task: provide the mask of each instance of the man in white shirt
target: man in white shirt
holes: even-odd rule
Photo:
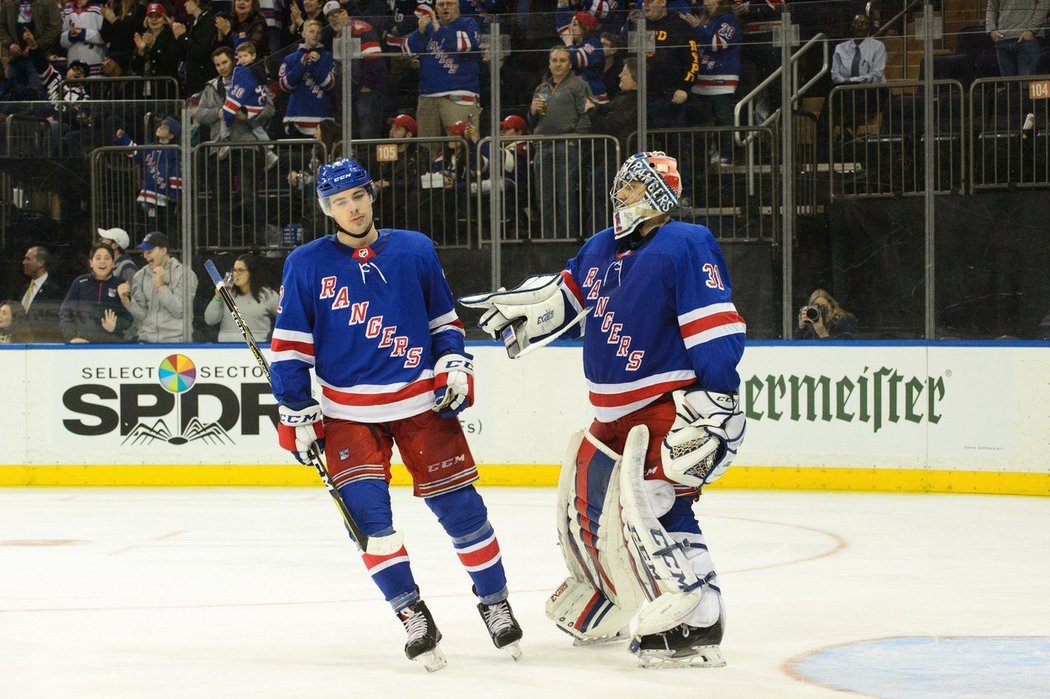
[[[872,83],[885,83],[886,49],[882,42],[870,36],[872,22],[865,14],[859,14],[854,17],[851,25],[853,37],[836,45],[831,70],[832,81],[837,85]],[[884,90],[843,90],[831,97],[834,101],[831,129],[841,128],[844,133],[855,133],[856,127],[866,122],[878,109],[878,104]]]

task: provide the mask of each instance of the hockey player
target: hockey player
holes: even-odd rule
[[[547,602],[547,615],[580,643],[613,640],[630,634],[630,647],[643,665],[714,666],[724,664],[719,649],[725,620],[718,578],[692,507],[702,487],[718,478],[730,464],[743,437],[744,421],[736,393],[740,382],[736,367],[743,352],[745,325],[732,303],[729,279],[720,249],[707,228],[670,219],[681,190],[676,160],[659,151],[631,155],[618,172],[612,189],[614,226],[593,235],[561,274],[531,278],[516,289],[462,299],[463,305],[486,309],[480,327],[502,339],[512,357],[565,333],[583,337],[584,371],[596,417],[586,434],[578,433],[570,445],[559,484],[557,527],[570,576]]]
[[[431,240],[417,231],[376,229],[373,218],[374,189],[369,173],[356,161],[345,159],[319,168],[316,187],[322,211],[334,220],[338,232],[295,249],[286,260],[272,345],[273,392],[279,403],[279,444],[304,462],[313,443],[323,440],[331,481],[368,540],[362,561],[407,631],[406,655],[435,671],[446,664],[438,644],[442,637],[415,583],[401,532],[394,530],[388,486],[392,447],[396,444],[414,481],[414,494],[422,498],[438,518],[473,583],[479,610],[495,646],[520,657],[521,630],[512,613],[499,546],[482,499],[472,484],[478,479],[475,464],[456,415],[473,402],[473,364],[464,347],[464,333]],[[311,366],[321,387],[320,404],[311,396]]]

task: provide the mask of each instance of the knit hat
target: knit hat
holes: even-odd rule
[[[179,138],[181,133],[181,124],[174,116],[167,116],[162,121],[162,125],[166,127],[176,140]]]

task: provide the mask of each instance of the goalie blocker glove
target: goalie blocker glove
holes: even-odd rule
[[[299,410],[295,410],[283,405],[278,405],[278,433],[279,443],[282,448],[290,451],[296,460],[302,464],[309,464],[311,460],[310,450],[315,441],[323,451],[325,434],[320,407],[315,403]]]
[[[661,458],[665,476],[679,483],[698,488],[717,480],[733,461],[744,436],[746,419],[739,407],[737,395],[700,390],[688,391],[678,390],[673,392],[676,409],[676,419],[661,445]]]
[[[473,404],[474,399],[474,379],[472,355],[446,354],[439,358],[435,364],[434,388],[435,404],[433,408],[442,418],[452,418]]]

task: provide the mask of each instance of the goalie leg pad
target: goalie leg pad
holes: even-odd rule
[[[626,637],[627,626],[633,611],[621,609],[596,590],[588,583],[569,577],[552,594],[545,604],[545,613],[560,629],[573,637],[575,645],[587,645],[614,641]]]

